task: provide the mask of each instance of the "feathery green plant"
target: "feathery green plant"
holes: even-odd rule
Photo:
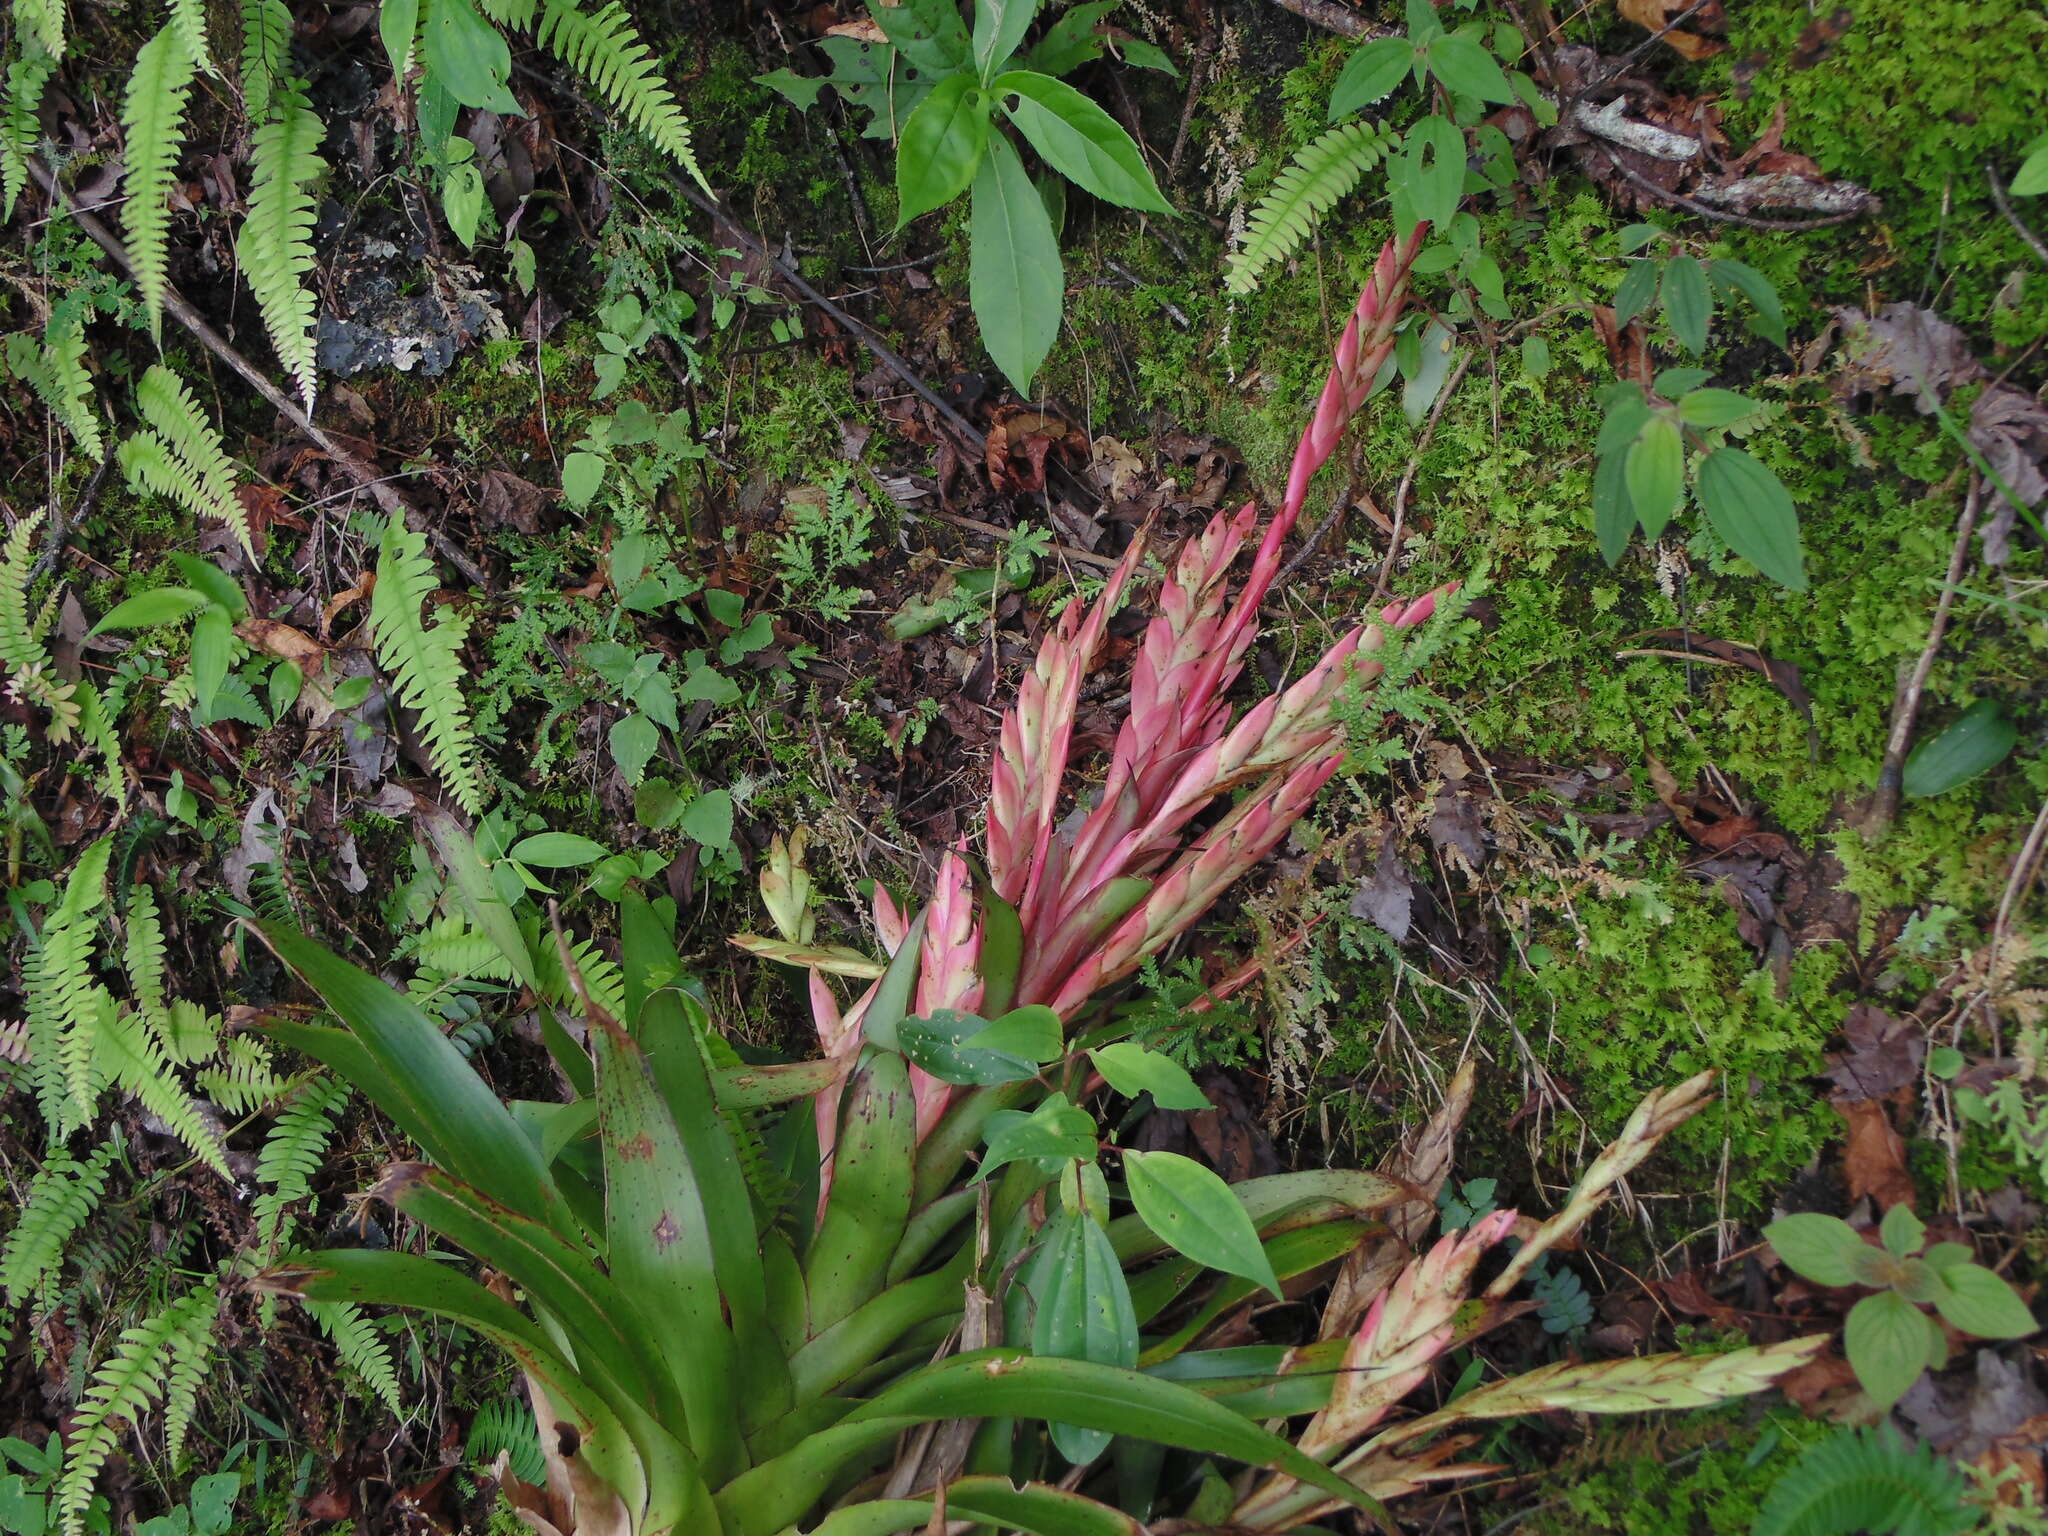
[[[248,213],[236,241],[237,257],[277,354],[296,383],[307,410],[312,411],[315,393],[314,294],[303,282],[315,263],[312,236],[317,206],[310,188],[328,169],[318,150],[326,126],[307,103],[300,82],[286,75],[266,83],[266,110],[251,140],[253,174]]]
[[[156,364],[147,369],[135,390],[135,402],[147,425],[121,442],[116,458],[132,488],[173,499],[196,517],[226,521],[246,550],[254,553],[253,534],[246,511],[235,493],[236,476],[220,433],[202,414],[188,386],[166,365]]]
[[[1250,215],[1242,241],[1230,256],[1225,288],[1233,294],[1249,294],[1267,269],[1292,255],[1335,204],[1355,189],[1365,173],[1382,162],[1395,143],[1396,135],[1387,124],[1352,121],[1333,126],[1301,149],[1282,170]]]
[[[88,455],[97,460],[104,455],[104,438],[94,403],[93,383],[84,365],[87,349],[80,318],[74,306],[61,305],[54,307],[39,346],[30,331],[9,334],[0,353],[9,372],[32,389],[54,418]]]
[[[56,1498],[63,1536],[79,1536],[96,1479],[127,1425],[135,1423],[150,1408],[162,1402],[167,1425],[189,1425],[221,1297],[217,1275],[208,1277],[149,1317],[124,1330],[109,1357],[100,1364],[74,1418]]]
[[[102,1198],[119,1145],[111,1139],[96,1146],[82,1161],[62,1152],[54,1153],[34,1174],[4,1245],[0,1245],[0,1299],[12,1308],[43,1292],[58,1270],[66,1248]]]
[[[44,641],[58,608],[54,591],[38,612],[30,612],[29,588],[37,556],[35,538],[45,518],[39,510],[18,520],[0,549],[0,664],[7,672],[9,687],[16,697],[48,711],[47,734],[52,743],[63,744],[83,722],[85,704],[81,694],[85,685],[61,681],[52,672]]]
[[[381,535],[376,585],[372,596],[371,621],[378,660],[390,676],[399,700],[419,716],[419,732],[434,767],[457,805],[473,817],[482,813],[485,792],[477,768],[477,747],[461,685],[465,670],[460,653],[468,632],[467,617],[451,609],[429,622],[422,610],[439,582],[427,553],[425,536],[406,527],[402,514],[393,514]]]
[[[122,113],[125,163],[123,223],[128,236],[128,257],[144,304],[152,335],[160,337],[162,308],[167,284],[169,211],[167,203],[177,156],[183,142],[183,120],[198,65],[183,27],[167,22],[139,51],[127,88]]]
[[[1772,1488],[1759,1514],[1752,1536],[1959,1536],[1980,1524],[1983,1512],[1966,1502],[1968,1483],[1955,1464],[1922,1442],[1909,1447],[1889,1423],[1875,1428],[1845,1428],[1808,1449]]]

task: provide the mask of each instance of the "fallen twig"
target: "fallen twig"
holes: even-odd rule
[[[1984,167],[1989,189],[1995,206],[2043,263],[2048,265],[2048,244],[2020,219],[2010,202],[2005,188],[1994,167],[1987,162]]]
[[[1363,41],[1393,35],[1393,29],[1375,25],[1350,7],[1331,0],[1272,0],[1276,5],[1315,25],[1342,36]]]
[[[1770,231],[1801,232],[1833,226],[1859,217],[1870,209],[1870,204],[1806,220],[1793,220],[1768,218],[1716,207],[1695,197],[1664,188],[1638,173],[1603,143],[1599,146],[1615,170],[1633,185],[1658,199],[1707,219]]]
[[[1926,682],[1949,625],[1954,599],[1967,561],[1969,545],[1979,515],[1983,482],[1980,475],[1971,474],[1948,567],[1926,643],[1913,668],[1900,682],[1867,830],[1874,833],[1882,830],[1895,815],[1902,791],[1903,767]]]

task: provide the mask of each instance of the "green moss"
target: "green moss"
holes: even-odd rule
[[[1770,1490],[1806,1447],[1830,1432],[1830,1427],[1782,1406],[1760,1414],[1744,1403],[1682,1416],[1595,1421],[1595,1427],[1539,1480],[1526,1528],[1534,1536],[1601,1536],[1607,1532],[1630,1536],[1747,1536]]]
[[[1805,238],[1763,233],[1744,242],[1751,250],[1801,248],[1812,254],[1805,270],[1816,300],[1861,303],[1867,282],[1889,299],[1922,299],[1938,293],[1937,306],[1966,325],[1989,324],[2002,345],[2024,345],[2048,328],[2048,279],[1991,202],[1984,166],[2009,179],[2023,149],[2048,118],[2048,88],[2038,62],[2048,47],[2048,14],[2032,0],[1869,0],[1853,7],[1853,23],[1820,64],[1800,70],[1792,58],[1799,37],[1821,12],[1801,0],[1754,0],[1730,11],[1730,50],[1703,73],[1746,141],[1763,130],[1781,103],[1786,113],[1785,147],[1812,157],[1826,175],[1854,180],[1880,195],[1886,208],[1867,224]],[[1993,302],[2011,276],[2024,290],[2017,304]],[[1762,68],[1737,90],[1734,71]]]

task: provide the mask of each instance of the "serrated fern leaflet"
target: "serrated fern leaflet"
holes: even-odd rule
[[[370,613],[378,660],[390,674],[400,701],[418,714],[418,729],[432,763],[457,805],[470,815],[482,814],[484,795],[476,764],[477,747],[461,685],[465,671],[460,652],[467,635],[467,620],[452,611],[429,623],[421,610],[438,583],[432,562],[425,556],[425,536],[408,529],[399,515],[385,525]]]
[[[1232,254],[1225,286],[1234,294],[1250,293],[1262,273],[1294,252],[1339,199],[1355,189],[1365,172],[1383,159],[1393,139],[1391,130],[1380,124],[1348,122],[1326,131],[1301,149],[1281,172],[1252,214],[1241,246]]]
[[[128,257],[155,336],[160,336],[162,306],[167,283],[169,210],[167,203],[175,160],[182,143],[182,123],[198,63],[181,29],[173,22],[167,24],[139,49],[122,110],[126,162],[124,224],[128,237]]]

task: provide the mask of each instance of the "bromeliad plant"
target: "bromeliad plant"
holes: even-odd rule
[[[1145,212],[1171,214],[1137,144],[1115,118],[1063,79],[1113,46],[1130,62],[1174,72],[1160,49],[1106,25],[1117,0],[1096,0],[1067,9],[1029,49],[1024,44],[1043,0],[975,0],[971,30],[956,0],[877,0],[870,20],[821,41],[834,72],[820,80],[781,69],[759,78],[802,110],[811,107],[827,84],[845,101],[873,113],[867,134],[895,141],[898,227],[970,193],[970,301],[989,353],[1020,394],[1026,395],[1058,332],[1065,301],[1058,226],[1065,207],[1060,177],[1103,201]],[[1001,124],[1006,121],[1057,176],[1035,181]]]
[[[1763,1388],[1818,1344],[1556,1366],[1474,1388],[1437,1412],[1393,1417],[1446,1353],[1519,1313],[1507,1295],[1544,1252],[1576,1231],[1659,1139],[1706,1103],[1704,1077],[1647,1100],[1573,1193],[1476,1295],[1474,1272],[1515,1220],[1498,1213],[1413,1258],[1400,1242],[1428,1197],[1390,1174],[1321,1170],[1227,1185],[1190,1159],[1117,1147],[1089,1105],[1111,1093],[1193,1108],[1202,1098],[1186,1074],[1117,1023],[1102,994],[1178,935],[1279,839],[1337,764],[1333,698],[1387,631],[1427,615],[1427,598],[1347,636],[1304,681],[1231,723],[1225,700],[1309,481],[1381,370],[1416,240],[1386,250],[1356,313],[1244,590],[1226,601],[1227,571],[1256,514],[1219,519],[1181,554],[1132,678],[1132,709],[1097,806],[1074,826],[1059,819],[1078,691],[1136,561],[1127,559],[1097,605],[1059,621],[1004,724],[989,804],[986,876],[950,854],[931,902],[913,918],[878,900],[887,963],[815,943],[799,839],[776,848],[762,882],[780,937],[746,946],[806,966],[824,1054],[818,1061],[748,1066],[715,1031],[674,949],[672,908],[627,892],[620,905],[620,970],[601,1001],[562,941],[555,966],[579,988],[588,1054],[544,1011],[543,1033],[577,1096],[570,1104],[503,1103],[407,999],[288,928],[263,936],[342,1021],[270,1027],[363,1088],[426,1156],[388,1170],[378,1193],[493,1272],[482,1284],[424,1256],[359,1250],[316,1254],[268,1277],[271,1288],[313,1298],[410,1305],[454,1318],[509,1351],[524,1371],[547,1463],[544,1487],[505,1480],[527,1523],[544,1532],[864,1536],[971,1525],[1052,1536],[1139,1536],[1146,1528],[1280,1532],[1486,1469],[1458,1462],[1457,1424],[1559,1408],[1614,1412],[1697,1404]],[[1203,1348],[1215,1319],[1257,1293],[1300,1294],[1343,1264],[1323,1342],[1296,1348]],[[517,922],[474,857],[437,833],[470,922],[529,974],[544,930]],[[831,972],[872,979],[852,1006],[837,1003]],[[1188,828],[1235,789],[1245,792],[1204,832]],[[1255,1468],[1228,1485],[1204,1460]]]

